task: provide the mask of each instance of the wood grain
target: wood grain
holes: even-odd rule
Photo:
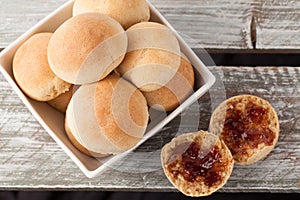
[[[266,1],[262,0],[254,0],[255,9],[253,13],[256,29],[256,49],[300,49],[300,37],[299,33],[300,27],[300,1],[278,0],[270,0]]]
[[[250,0],[162,0],[150,0],[157,8],[163,14],[185,39],[191,47],[196,48],[231,49],[252,49],[250,25],[252,19],[250,9]],[[30,0],[25,2],[22,0],[1,0],[1,5],[6,5],[0,7],[0,48],[4,48],[12,42],[23,33],[55,9],[68,0]]]
[[[202,48],[225,49],[249,49],[253,48],[251,40],[251,31],[250,29],[252,16],[251,13],[251,1],[249,0],[191,0],[150,0],[166,18],[184,38],[192,48]]]
[[[195,131],[199,129],[207,130],[210,116],[215,107],[226,98],[240,94],[253,94],[269,100],[276,110],[279,116],[281,129],[279,141],[274,150],[266,159],[250,166],[236,166],[230,179],[221,191],[226,192],[260,192],[264,191],[281,192],[300,192],[299,182],[300,176],[300,67],[210,67],[210,70],[217,76],[217,82],[207,94],[176,118],[159,133],[144,144],[133,153],[118,163],[113,167],[118,169],[110,169],[93,179],[86,178],[73,162],[40,126],[12,90],[8,83],[0,75],[0,114],[0,190],[11,190],[15,189],[30,190],[34,189],[43,190],[47,189],[66,190],[101,190],[134,191],[176,191],[164,175],[160,165],[160,148],[178,133]]]
[[[222,52],[230,50],[247,50],[252,49],[267,50],[276,52],[281,49],[287,50],[298,53],[300,48],[299,22],[300,16],[300,1],[278,0],[196,0],[150,0],[169,21],[184,38],[192,48],[203,48],[216,51],[221,50]],[[0,10],[0,48],[4,48],[16,39],[31,27],[68,0],[30,0],[25,2],[21,0],[2,0]]]
[[[279,142],[273,152],[265,159],[253,165],[245,167],[236,167],[230,179],[221,191],[228,192],[260,192],[264,191],[279,192],[300,192],[300,67],[209,67],[217,77],[217,82],[209,92],[170,123],[159,133],[131,154],[97,177],[92,179],[86,178],[73,162],[51,138],[37,122],[12,90],[8,83],[0,76],[0,190],[12,190],[19,189],[30,190],[34,189],[43,190],[47,189],[66,190],[107,190],[130,191],[175,191],[164,175],[160,165],[159,155],[161,147],[179,133],[195,131],[199,129],[207,130],[210,115],[216,106],[228,97],[240,94],[253,94],[269,100],[278,113],[281,127]],[[258,50],[280,49],[290,49],[294,51],[299,49],[300,38],[298,34],[300,2],[284,0],[172,0],[150,0],[181,34],[191,47],[197,48],[215,49],[225,51],[234,49],[238,51],[253,49],[252,41],[254,41]],[[4,48],[31,27],[67,0],[1,0],[0,15],[0,49]]]
[[[20,36],[26,31],[36,24],[50,13],[67,1],[68,0],[29,0],[25,1],[19,0],[1,0],[0,15],[0,48],[4,48],[7,46]]]

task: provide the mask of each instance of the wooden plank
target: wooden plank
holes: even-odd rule
[[[248,93],[262,97],[270,101],[278,113],[280,121],[281,129],[279,141],[274,150],[267,158],[253,165],[245,167],[236,166],[230,179],[221,191],[226,192],[260,192],[264,191],[281,192],[300,192],[300,148],[300,67],[212,67],[208,68],[217,76],[217,81],[210,91],[200,99],[198,103],[192,105],[180,116],[175,119],[159,133],[144,144],[136,151],[119,163],[120,168],[116,169],[117,165],[95,178],[87,179],[71,160],[40,126],[20,101],[7,82],[0,75],[0,114],[0,190],[6,189],[42,190],[46,189],[67,190],[90,190],[145,191],[175,191],[164,175],[160,165],[160,148],[178,133],[195,131],[199,129],[207,130],[210,116],[215,107],[226,98],[235,95]]]
[[[299,33],[300,27],[300,1],[274,0],[267,1],[259,0],[255,0],[254,18],[256,26],[256,49],[300,49],[300,37]]]
[[[247,51],[253,49],[252,41],[254,40],[256,49],[272,51],[288,50],[290,52],[294,52],[299,53],[300,47],[299,25],[300,25],[300,1],[291,1],[273,0],[269,1],[257,0],[213,0],[207,1],[197,0],[150,0],[164,15],[185,39],[192,48],[204,48],[215,51],[234,50],[242,50]],[[68,0],[31,0],[27,1],[17,0],[1,0],[2,5],[0,8],[0,48],[4,48],[12,42],[23,33],[55,9]]]
[[[199,0],[198,1],[192,0],[150,0],[157,7],[176,29],[185,39],[192,48],[226,49],[253,49],[251,39],[251,19],[252,19],[250,10],[251,4],[251,0],[211,0],[207,1]]]
[[[64,3],[68,0],[29,0],[25,1],[19,0],[1,0],[0,15],[0,48],[4,48],[20,36],[26,31],[33,26],[50,13],[55,9],[62,5]]]
[[[212,0],[208,1],[198,0],[150,0],[164,15],[185,39],[191,47],[196,48],[221,49],[251,49],[252,47],[250,30],[251,16],[249,12],[250,0]],[[0,7],[0,48],[4,48],[12,42],[23,33],[67,0],[30,0],[26,1],[20,0],[1,0],[1,5],[6,5]]]

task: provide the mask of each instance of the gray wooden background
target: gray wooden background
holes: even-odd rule
[[[219,191],[228,192],[238,192],[242,191],[257,192],[269,191],[274,192],[300,192],[300,67],[277,66],[263,67],[251,67],[243,66],[237,67],[208,67],[217,77],[217,82],[209,92],[200,99],[198,103],[191,106],[180,116],[175,119],[159,133],[139,148],[137,152],[149,152],[149,160],[142,160],[138,153],[129,156],[123,166],[122,170],[111,169],[92,179],[86,178],[73,162],[51,138],[29,112],[13,91],[1,74],[0,77],[0,190],[12,190],[19,189],[30,190],[34,189],[79,190],[155,191],[176,191],[165,177],[160,166],[159,150],[162,145],[167,142],[178,132],[180,120],[186,119],[179,131],[195,131],[193,120],[200,112],[200,120],[197,128],[206,130],[212,110],[224,97],[221,91],[225,91],[226,97],[247,93],[257,95],[270,101],[278,113],[281,127],[279,142],[273,152],[265,159],[253,165],[245,167],[236,166],[228,183]],[[210,52],[226,53],[231,52],[246,53],[257,52],[270,53],[274,52],[299,53],[300,45],[300,1],[273,0],[150,0],[187,41],[189,45],[199,52],[203,48]],[[67,1],[65,0],[0,0],[0,49],[4,48],[32,26],[55,9]],[[140,173],[135,173],[137,168],[148,169]]]

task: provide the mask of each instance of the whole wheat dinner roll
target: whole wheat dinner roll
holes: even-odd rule
[[[219,136],[221,140],[223,140],[230,150],[237,165],[246,165],[251,164],[263,158],[272,151],[277,142],[279,134],[279,124],[277,114],[269,102],[256,96],[248,95],[240,95],[228,99],[219,105],[215,110],[212,115],[209,128],[211,132]]]
[[[146,1],[147,0],[76,0],[73,7],[73,16],[75,16],[84,13],[91,12],[95,12],[102,13],[108,15],[113,18],[117,21],[122,25],[124,29],[126,29],[135,24],[141,22],[145,21],[149,21],[150,17],[150,10]]]
[[[150,92],[143,92],[144,96],[146,97],[147,103],[150,107],[157,109],[157,110],[170,111],[174,109],[184,100],[190,95],[193,90],[194,82],[194,73],[193,68],[190,62],[187,57],[182,54],[180,67],[174,77],[164,86],[157,90]]]
[[[73,84],[68,91],[60,95],[54,99],[50,101],[46,102],[54,108],[61,112],[65,113],[68,105],[72,97],[74,91],[73,88]]]
[[[66,112],[65,127],[67,134],[74,145],[85,154],[99,157],[123,152],[131,148],[137,144],[143,136],[148,122],[148,110],[145,98],[140,91],[131,84],[117,75],[113,74],[96,83],[81,86],[73,95]]]
[[[195,133],[189,133],[181,135],[175,138],[169,143],[164,146],[161,153],[161,160],[164,172],[169,180],[179,191],[188,196],[196,197],[209,195],[216,191],[224,185],[230,177],[234,163],[231,153],[225,144],[215,135],[204,131],[200,131]]]
[[[92,83],[102,79],[105,77],[120,64],[125,55],[127,48],[127,37],[126,33],[118,22],[106,15],[97,13],[85,13],[71,18],[61,25],[54,33],[49,43],[48,50],[48,57],[50,66],[56,75],[68,82],[78,85]]]
[[[181,55],[179,43],[176,37],[169,29],[169,28],[161,24],[153,22],[142,22],[132,26],[126,31],[128,36],[128,46],[127,53],[123,61],[116,70],[126,79],[128,80],[141,90],[148,92],[156,90],[167,84],[175,75],[180,65]]]
[[[17,83],[24,93],[34,100],[41,101],[48,101],[53,99],[65,92],[68,91],[71,85],[58,77],[54,74],[49,66],[47,58],[47,49],[48,43],[53,33],[39,33],[32,36],[19,47],[15,54],[12,67],[14,77]]]

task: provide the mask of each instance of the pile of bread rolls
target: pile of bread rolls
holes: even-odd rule
[[[221,188],[228,180],[232,172],[234,164],[239,165],[250,165],[260,160],[268,155],[272,150],[276,144],[279,136],[279,124],[277,115],[274,109],[268,101],[253,95],[240,95],[229,98],[218,106],[213,113],[210,121],[209,132],[202,131],[180,135],[164,146],[161,153],[161,160],[164,171],[167,177],[173,185],[186,195],[196,197],[209,195]]]
[[[149,119],[148,107],[167,112],[172,111],[193,92],[194,80],[194,73],[192,65],[186,56],[181,53],[179,42],[174,34],[164,25],[154,22],[150,22],[150,11],[146,0],[76,0],[73,7],[73,16],[65,22],[53,33],[39,33],[35,34],[22,44],[16,52],[13,61],[13,72],[16,82],[26,95],[36,101],[48,102],[52,106],[58,110],[65,113],[65,130],[70,140],[80,151],[89,156],[100,157],[117,154],[125,151],[136,145],[144,135]],[[265,157],[273,148],[278,140],[279,126],[278,119],[275,111],[267,101],[251,95],[243,95],[228,99],[215,110],[210,121],[210,132],[203,131],[181,135],[163,147],[161,157],[163,169],[170,182],[182,192],[190,196],[204,196],[212,193],[224,185],[230,176],[234,163],[241,165],[251,164]]]
[[[117,154],[125,151],[136,145],[144,135],[149,119],[148,108],[152,107],[158,110],[168,112],[174,109],[192,93],[194,84],[194,73],[192,65],[186,56],[181,53],[179,43],[173,32],[167,26],[154,22],[150,22],[150,10],[148,4],[145,0],[75,0],[73,7],[73,16],[66,21],[52,33],[38,33],[33,35],[19,47],[15,54],[12,67],[15,80],[26,95],[34,100],[47,102],[52,106],[65,114],[65,130],[71,142],[82,152],[91,156],[100,157]]]

